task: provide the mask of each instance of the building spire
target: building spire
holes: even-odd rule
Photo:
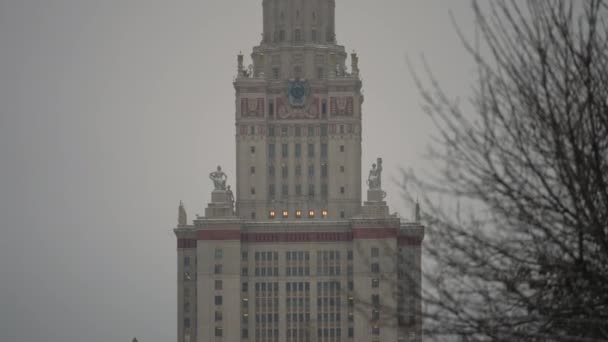
[[[319,0],[315,1],[285,0],[277,1],[263,0],[263,25],[262,44],[288,44],[296,45],[306,43],[329,44],[335,44],[335,0]]]

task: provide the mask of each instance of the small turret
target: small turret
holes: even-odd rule
[[[358,62],[359,61],[357,53],[353,51],[353,52],[351,55],[351,66],[352,74],[353,76],[357,76],[359,75],[359,71]]]

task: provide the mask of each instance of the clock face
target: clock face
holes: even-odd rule
[[[288,82],[287,91],[289,102],[292,107],[303,107],[306,103],[307,97],[309,93],[309,87],[306,81],[297,80],[293,80]]]

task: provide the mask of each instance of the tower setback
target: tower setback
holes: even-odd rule
[[[348,55],[335,39],[335,0],[263,0],[263,41],[251,53],[252,64],[245,68],[243,55],[237,56],[237,75],[235,79],[236,193],[226,183],[226,174],[219,167],[209,175],[215,187],[204,215],[187,224],[184,206],[180,204],[178,225],[175,229],[178,250],[178,341],[421,341],[420,305],[420,246],[425,229],[417,222],[405,222],[389,212],[381,182],[383,160],[378,159],[367,175],[367,200],[362,204],[361,143],[362,96],[357,54],[352,53],[350,67],[346,65]]]

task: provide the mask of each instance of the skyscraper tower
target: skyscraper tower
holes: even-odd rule
[[[367,200],[362,204],[361,146],[362,136],[361,118],[363,101],[357,55],[352,52],[348,68],[346,48],[337,44],[335,36],[335,0],[263,0],[263,40],[251,52],[251,65],[244,67],[244,55],[237,55],[235,116],[236,132],[236,184],[235,195],[226,181],[226,175],[220,167],[209,174],[215,186],[204,215],[188,224],[184,206],[180,203],[176,233],[178,240],[178,341],[420,341],[420,246],[424,231],[418,222],[404,222],[395,215],[390,215],[382,185],[382,158],[376,160],[367,177]]]

